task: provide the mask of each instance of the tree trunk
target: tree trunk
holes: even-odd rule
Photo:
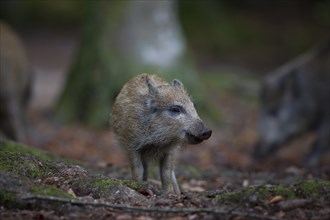
[[[175,1],[95,1],[89,3],[80,48],[61,97],[57,106],[57,113],[65,122],[80,121],[90,126],[101,126],[107,123],[112,104],[123,84],[133,76],[143,72],[151,73],[163,76],[169,80],[176,78],[181,79],[195,98],[201,93],[198,84],[197,75],[187,57],[185,41],[178,21]]]

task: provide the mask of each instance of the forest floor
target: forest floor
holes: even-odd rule
[[[63,127],[56,124],[51,118],[48,107],[52,104],[65,77],[60,70],[49,71],[45,74],[40,74],[42,67],[37,72],[35,89],[38,95],[34,97],[29,120],[31,124],[31,139],[27,145],[52,155],[73,160],[69,162],[54,161],[21,153],[15,154],[21,161],[32,161],[38,167],[52,167],[52,172],[33,176],[26,175],[26,181],[33,185],[50,185],[66,192],[66,196],[50,196],[45,193],[25,194],[21,198],[29,202],[22,206],[0,206],[0,219],[176,219],[330,219],[330,154],[326,154],[318,166],[311,168],[304,167],[303,162],[309,151],[309,147],[314,138],[314,134],[308,134],[294,141],[262,161],[254,161],[251,155],[257,136],[258,107],[257,102],[257,89],[260,79],[249,75],[221,74],[206,74],[202,76],[202,81],[208,89],[208,97],[213,106],[220,114],[220,123],[208,122],[213,130],[212,137],[200,145],[186,146],[182,151],[177,168],[177,175],[182,191],[182,196],[161,194],[157,168],[151,168],[151,177],[148,184],[138,185],[129,182],[108,183],[109,179],[130,180],[129,164],[123,152],[113,144],[110,128],[92,129],[76,124]],[[13,187],[23,186],[24,177],[8,174],[1,170],[1,180],[8,179],[13,180]],[[87,178],[89,184],[80,186],[74,178]],[[40,45],[40,40],[33,38],[28,43],[34,49],[37,41]],[[13,155],[2,148],[1,155]],[[39,92],[49,87],[48,94]],[[61,64],[67,69],[65,58]],[[4,189],[5,183],[1,181],[1,188]],[[38,53],[32,57],[43,56]],[[46,60],[53,60],[60,62],[56,59],[50,58]],[[58,66],[53,63],[48,66]],[[94,182],[100,184],[95,187]],[[42,205],[43,202],[51,205]]]
[[[65,192],[72,197],[51,196],[41,193],[23,194],[23,198],[28,199],[28,205],[18,205],[0,209],[0,219],[176,219],[328,219],[330,215],[330,182],[329,155],[325,156],[317,167],[307,168],[303,167],[303,160],[308,154],[310,144],[313,140],[313,134],[307,135],[280,149],[277,153],[262,161],[254,161],[251,155],[256,138],[257,104],[248,97],[238,98],[236,89],[215,93],[210,90],[210,98],[216,100],[221,110],[222,117],[220,126],[212,125],[213,135],[209,140],[199,145],[187,146],[182,150],[177,169],[177,175],[182,191],[181,196],[162,194],[156,166],[151,169],[151,177],[147,185],[134,186],[126,182],[120,182],[114,185],[108,181],[130,179],[129,167],[125,154],[113,144],[111,129],[91,129],[78,124],[62,127],[50,122],[48,115],[43,113],[31,114],[31,119],[34,123],[32,135],[29,145],[50,154],[78,161],[65,165],[50,162],[27,156],[21,160],[36,161],[44,168],[48,166],[60,167],[58,171],[45,174],[29,180],[38,185],[53,185]],[[88,176],[88,184],[78,184],[80,178],[84,179]],[[3,181],[8,178],[2,171],[1,173]],[[205,84],[214,80],[205,77]],[[243,88],[239,93],[245,93]]]

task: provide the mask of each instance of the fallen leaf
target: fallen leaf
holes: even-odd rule
[[[152,190],[150,189],[140,189],[137,191],[143,195],[148,196],[146,197],[150,197],[154,196],[154,194]]]
[[[70,188],[67,190],[67,193],[71,195],[76,198],[77,197],[73,190]]]
[[[132,219],[132,215],[128,214],[121,214],[123,215],[119,215],[115,218],[118,220],[123,220]]]
[[[203,192],[206,190],[202,187],[198,186],[192,186],[188,184],[183,184],[182,187],[184,190],[184,191],[199,192]]]
[[[180,203],[175,204],[175,207],[180,207],[180,208],[184,207],[184,204],[180,202]]]
[[[279,207],[283,210],[290,210],[298,208],[301,208],[309,204],[310,202],[311,204],[311,201],[307,199],[292,199],[294,200],[283,201],[278,204]]]
[[[277,195],[273,197],[268,200],[268,204],[271,204],[280,202],[284,200],[284,197],[280,195]]]

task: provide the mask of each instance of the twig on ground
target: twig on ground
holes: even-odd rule
[[[279,218],[252,213],[241,212],[235,211],[231,211],[230,213],[227,211],[214,208],[154,208],[140,207],[132,206],[116,205],[109,202],[103,202],[97,201],[91,202],[85,201],[81,201],[74,199],[66,199],[57,197],[47,196],[32,195],[21,197],[21,199],[26,200],[39,200],[66,203],[73,205],[84,206],[90,206],[109,207],[111,208],[129,212],[135,211],[137,212],[152,213],[169,214],[182,213],[180,214],[199,213],[204,213],[216,215],[231,216],[238,216],[249,217],[257,219],[275,220],[279,220]]]
[[[311,200],[307,199],[292,199],[294,200],[283,201],[279,203],[278,202],[278,207],[283,210],[289,210],[299,208],[301,208],[305,206],[310,204],[311,202]]]

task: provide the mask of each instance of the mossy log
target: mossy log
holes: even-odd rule
[[[63,211],[63,206],[54,206],[48,202],[25,201],[23,198],[27,196],[50,196],[69,199],[74,199],[77,197],[89,197],[93,199],[97,199],[101,198],[112,202],[123,198],[114,197],[114,190],[118,191],[118,187],[123,191],[127,191],[132,194],[130,198],[133,202],[144,200],[144,196],[138,192],[144,189],[156,187],[149,184],[145,183],[139,183],[128,180],[122,180],[111,178],[98,174],[89,173],[82,165],[73,164],[71,161],[53,156],[14,142],[5,140],[0,140],[0,204],[6,208],[19,208],[24,209],[28,208],[45,209],[49,209],[59,211]],[[153,190],[160,192],[157,188]]]

